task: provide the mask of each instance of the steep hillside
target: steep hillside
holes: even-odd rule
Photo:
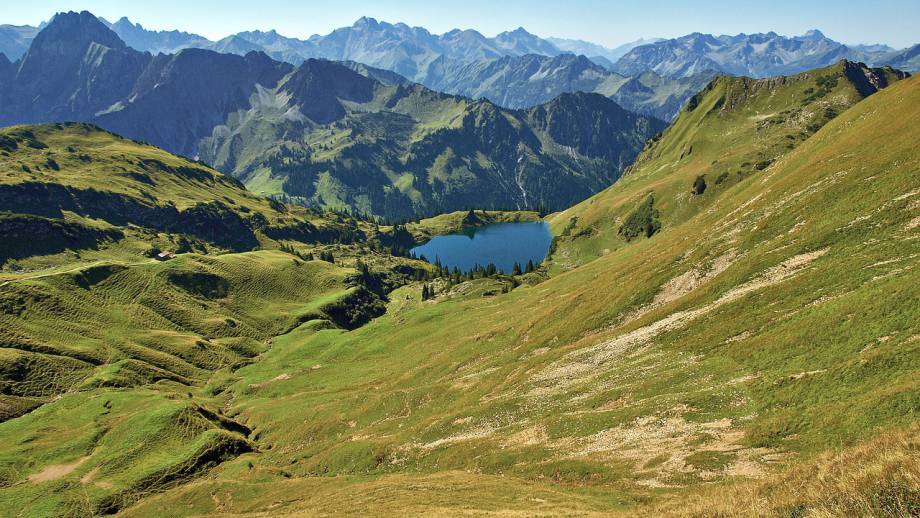
[[[661,212],[660,223],[664,228],[685,220],[705,207],[703,201],[753,177],[758,176],[828,122],[865,97],[905,76],[891,68],[871,69],[859,64],[843,61],[835,65],[794,76],[757,80],[745,78],[718,77],[687,103],[680,115],[658,140],[650,142],[621,181],[631,185],[654,182],[654,207]],[[646,202],[646,195],[628,200],[620,197],[633,192],[621,189],[609,189],[600,195],[554,216],[552,222],[559,235],[559,253],[554,255],[554,267],[565,269],[624,245],[629,237],[617,232],[635,207]],[[703,191],[698,193],[693,189],[698,177]],[[618,202],[609,201],[608,196],[618,196]]]
[[[211,513],[306,513],[319,507],[335,514],[384,513],[444,513],[458,509],[525,514],[738,515],[787,516],[791,514],[904,516],[915,504],[918,386],[917,221],[919,217],[915,118],[920,114],[920,87],[912,77],[852,105],[764,170],[693,201],[704,206],[677,220],[674,206],[661,206],[662,229],[650,239],[639,239],[568,272],[496,297],[470,297],[461,285],[429,302],[419,302],[417,286],[396,293],[386,315],[353,332],[302,330],[278,339],[258,362],[237,371],[223,393],[215,396],[234,418],[259,431],[260,451],[216,468],[212,477],[168,491],[128,510],[127,515],[141,516],[179,509],[184,516]],[[668,155],[640,164],[632,177],[582,205],[632,205],[652,192],[665,201],[662,185],[672,173],[689,189],[681,164]],[[726,106],[741,107],[744,89],[726,97]],[[669,131],[659,145],[683,138]],[[705,94],[695,109],[712,109]],[[604,226],[596,234],[616,234],[616,227]]]
[[[889,63],[884,57],[888,52],[884,50],[852,48],[826,37],[819,30],[812,30],[800,36],[786,37],[774,33],[746,34],[713,36],[709,34],[694,33],[678,38],[663,40],[634,48],[617,61],[612,70],[625,75],[635,75],[650,70],[667,77],[687,77],[706,70],[712,70],[726,74],[759,78],[771,76],[796,74],[806,70],[826,66],[842,59]]]
[[[474,207],[490,209],[560,209],[593,194],[613,182],[651,136],[663,129],[661,121],[627,112],[611,101],[599,102],[591,96],[570,96],[566,102],[578,106],[585,121],[548,133],[532,126],[526,114],[502,109],[488,102],[438,94],[390,72],[352,62],[340,63],[311,59],[296,68],[255,51],[241,56],[197,49],[153,56],[128,48],[115,33],[88,12],[59,14],[39,35],[17,69],[0,58],[0,96],[0,124],[70,120],[88,121],[130,138],[148,142],[175,153],[202,158],[219,169],[242,179],[255,191],[316,207],[356,210],[394,220]],[[594,147],[575,150],[565,142],[596,140]]]
[[[586,197],[614,181],[642,147],[646,139],[663,129],[663,122],[629,113],[601,95],[569,94],[527,112],[506,111],[490,103],[436,93],[418,85],[385,85],[329,61],[308,60],[271,90],[263,89],[250,110],[230,117],[199,149],[204,160],[242,179],[253,190],[314,206],[351,207],[362,213],[403,218],[475,207],[489,209],[558,209]]]
[[[293,68],[289,65],[273,61],[263,54],[255,52],[240,56],[195,49],[187,49],[173,55],[160,54],[153,59],[135,81],[129,94],[94,115],[90,120],[112,131],[157,145],[173,152],[191,156],[197,156],[199,140],[207,136],[233,112],[246,109],[260,85],[274,85]]]
[[[918,385],[918,309],[917,246],[920,218],[916,116],[920,116],[920,91],[916,77],[894,82],[895,73],[842,63],[813,73],[776,80],[719,79],[695,100],[622,182],[551,220],[562,236],[555,255],[619,243],[579,265],[505,294],[483,297],[473,281],[450,286],[437,280],[435,300],[421,301],[418,283],[391,292],[386,314],[351,332],[308,323],[273,339],[257,358],[216,371],[199,384],[173,380],[118,391],[93,383],[1,425],[4,506],[43,515],[124,510],[128,516],[281,513],[442,513],[458,509],[526,514],[733,515],[787,516],[791,514],[904,516],[915,504]],[[708,173],[716,149],[737,166],[767,150],[773,163],[723,182],[697,194],[696,176]],[[198,281],[195,307],[240,321],[243,331],[254,321],[235,315],[235,301],[262,308],[260,302],[221,296]],[[244,279],[248,254],[149,265],[167,275],[203,261],[203,271],[222,277],[231,260]],[[32,301],[14,328],[50,335],[68,327],[28,322],[68,305],[54,297]],[[130,271],[114,273],[89,287],[117,303],[119,286],[132,286]],[[623,240],[622,226],[657,218],[661,228],[651,236]],[[54,290],[76,280],[61,276],[30,281]],[[761,126],[776,109],[799,112]],[[285,280],[278,289],[302,289],[315,283]],[[92,380],[125,380],[104,370]],[[806,132],[780,147],[794,128]],[[208,345],[191,359],[205,362]],[[867,86],[895,83],[873,94]],[[227,326],[217,318],[196,325]],[[134,311],[147,311],[143,298]]]

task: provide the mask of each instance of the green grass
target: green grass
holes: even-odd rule
[[[539,221],[540,217],[538,213],[530,211],[494,211],[474,210],[474,217],[471,222],[468,217],[470,211],[457,211],[423,219],[406,225],[406,229],[413,235],[417,242],[422,243],[437,235],[443,235],[461,231],[464,227],[485,225],[499,223],[518,222]]]
[[[309,70],[320,65],[308,63],[265,94],[275,96],[277,103],[263,103],[227,120],[228,134],[204,138],[199,147],[203,160],[243,181],[251,190],[311,207],[350,211],[393,219],[410,219],[473,207],[486,209],[559,208],[586,198],[615,180],[648,138],[664,126],[660,120],[620,112],[618,107],[598,96],[569,95],[566,107],[552,102],[529,111],[504,109],[484,100],[474,100],[434,92],[419,85],[386,86],[378,84],[367,90],[367,99],[346,101],[309,99],[288,83],[309,84]],[[321,124],[301,115],[333,102],[344,111],[333,120]],[[596,130],[586,131],[587,123]]]
[[[97,273],[84,276],[98,296],[62,309],[75,312],[87,341],[57,340],[83,356],[114,350],[123,359],[169,366],[183,378],[117,388],[89,385],[0,426],[5,487],[0,490],[4,510],[27,505],[33,515],[53,515],[153,493],[125,511],[127,515],[236,513],[445,514],[461,511],[536,514],[638,513],[706,516],[707,508],[734,515],[787,516],[796,509],[842,514],[896,515],[915,499],[916,414],[920,407],[918,376],[920,297],[917,269],[918,197],[916,126],[920,103],[917,78],[902,81],[858,103],[842,79],[825,97],[849,108],[786,148],[785,134],[809,122],[798,117],[764,126],[750,117],[800,105],[812,83],[827,72],[776,84],[720,80],[646,154],[628,176],[603,193],[550,219],[559,238],[551,277],[489,298],[476,288],[422,302],[418,283],[392,291],[386,314],[350,332],[298,317],[322,307],[339,284],[316,284],[342,273],[338,266],[302,263],[280,252],[181,257],[181,261],[127,266],[99,282]],[[170,302],[161,312],[197,333],[224,328],[226,315],[239,321],[240,337],[252,329],[256,356],[203,369],[161,345],[125,349],[92,336],[89,324],[132,331],[138,326],[98,301],[120,302],[141,279],[156,279]],[[62,334],[58,295],[80,293],[71,273],[23,282],[36,288],[12,332]],[[618,234],[623,218],[653,192],[662,230],[626,244]],[[254,451],[195,469],[192,481],[178,468],[215,439],[248,441]],[[753,171],[691,196],[692,181],[718,157],[733,170],[748,162]],[[228,300],[201,297],[224,289],[206,278],[184,287],[168,284],[171,268],[210,273],[229,282]],[[160,456],[177,438],[156,431],[187,417],[194,407],[203,408],[173,455]],[[111,394],[144,402],[138,415],[113,404],[111,417],[86,400]],[[30,474],[89,456],[72,474],[44,483],[29,482]],[[79,480],[93,467],[126,473],[110,487],[86,486]],[[423,223],[416,231],[436,233],[462,222],[462,213]],[[120,457],[149,435],[150,452],[131,461]],[[174,474],[161,486],[144,486],[152,469]],[[299,276],[305,266],[329,268],[318,277]],[[712,111],[721,97],[734,110]],[[234,422],[249,428],[248,434],[226,429]],[[235,334],[211,337],[230,345]]]

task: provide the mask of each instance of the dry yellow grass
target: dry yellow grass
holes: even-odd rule
[[[761,480],[740,482],[677,497],[659,505],[639,510],[642,514],[708,518],[713,517],[836,517],[881,516],[903,517],[920,516],[920,425],[886,432],[871,440],[852,448],[825,453],[810,461],[795,466],[788,470]]]

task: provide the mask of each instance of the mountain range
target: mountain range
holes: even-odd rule
[[[612,72],[584,56],[565,54],[550,56],[528,54],[521,56],[507,56],[497,59],[455,63],[450,67],[433,67],[425,81],[426,85],[436,90],[477,98],[484,97],[502,106],[520,109],[543,103],[562,93],[577,91],[598,93],[609,97],[628,110],[669,121],[674,117],[686,100],[718,74],[713,71],[705,71],[688,77],[666,78],[650,70],[631,77]]]
[[[639,40],[612,49],[585,41],[557,38],[540,38],[520,28],[489,38],[474,30],[454,30],[436,36],[423,28],[384,22],[363,16],[351,26],[339,28],[326,35],[315,35],[305,40],[283,36],[274,31],[244,31],[213,42],[197,34],[175,31],[151,31],[122,17],[115,24],[103,20],[127,45],[140,51],[174,53],[185,48],[200,48],[241,55],[260,50],[274,59],[297,65],[309,58],[359,62],[377,68],[389,70],[435,90],[467,96],[484,97],[507,108],[530,108],[564,92],[591,91],[611,96],[627,109],[670,121],[685,100],[718,73],[754,77],[793,74],[846,59],[878,66],[887,64],[906,71],[920,71],[920,45],[898,51],[885,45],[843,45],[814,30],[800,36],[782,36],[775,33],[718,36],[696,33],[679,38]],[[37,28],[2,26],[0,33],[1,51],[13,62],[24,53]],[[636,79],[625,90],[617,89],[631,79]]]
[[[917,174],[920,79],[895,70],[842,61],[795,75],[760,79],[719,76],[689,98],[668,128],[650,140],[618,181],[589,198],[542,218],[555,239],[548,257],[527,272],[463,275],[405,256],[405,247],[475,224],[541,220],[537,213],[464,210],[402,225],[388,225],[336,211],[318,211],[266,198],[206,165],[80,122],[0,127],[0,514],[15,516],[378,516],[457,515],[668,517],[913,516],[917,505],[920,386],[920,178]],[[411,160],[431,157],[402,137],[409,132],[441,150],[440,134],[456,156],[510,145],[520,151],[565,134],[573,161],[616,151],[596,134],[617,134],[618,108],[601,94],[566,94],[531,110],[512,110],[436,92],[360,63],[308,60],[296,67],[254,52],[242,57],[195,49],[154,57],[117,44],[105,26],[77,15],[39,35],[22,63],[41,106],[65,113],[127,95],[122,112],[139,102],[150,124],[173,103],[195,132],[216,105],[232,109],[207,149],[240,164],[277,140],[283,146],[271,167],[281,169],[309,145],[319,161],[338,154],[342,170],[374,153]],[[141,61],[144,79],[113,94],[99,89]],[[49,65],[75,91],[61,96],[36,70]],[[212,99],[183,89],[183,84],[219,89]],[[79,37],[54,40],[75,27]]]
[[[40,28],[29,26],[18,26],[5,24],[0,26],[0,54],[4,54],[7,59],[15,61],[24,54],[32,40],[37,34]]]
[[[546,39],[558,49],[563,52],[587,56],[593,61],[606,68],[610,67],[625,54],[634,48],[640,46],[661,41],[662,38],[643,38],[611,48],[583,40],[563,38],[550,37]]]
[[[811,69],[829,65],[842,59],[865,62],[877,65],[893,65],[901,61],[897,56],[898,52],[884,45],[850,47],[828,38],[818,30],[810,30],[801,36],[787,37],[771,32],[763,34],[740,34],[733,36],[719,36],[697,33],[673,39],[663,40],[634,48],[615,63],[612,69],[627,76],[651,70],[668,77],[687,77],[703,71],[712,70],[725,74],[758,78],[781,75],[790,75]]]
[[[643,147],[645,140],[664,129],[663,121],[625,111],[613,101],[597,94],[566,94],[526,111],[509,110],[485,101],[437,93],[390,72],[355,63],[309,59],[296,66],[253,50],[242,56],[201,49],[184,49],[175,54],[152,54],[128,47],[114,32],[88,12],[59,14],[36,37],[17,65],[0,64],[0,83],[7,85],[0,94],[0,125],[68,120],[92,122],[108,130],[188,156],[198,156],[264,194],[282,196],[310,205],[353,209],[381,216],[403,218],[472,207],[560,209],[601,189],[613,182]]]

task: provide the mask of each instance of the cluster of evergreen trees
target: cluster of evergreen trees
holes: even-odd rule
[[[504,275],[498,269],[494,263],[490,263],[484,266],[477,264],[467,271],[461,271],[456,265],[452,270],[442,264],[439,258],[436,258],[433,264],[435,268],[435,272],[417,272],[417,276],[416,280],[430,280],[436,278],[441,278],[454,279],[456,283],[467,280],[489,277],[494,277]],[[528,260],[527,264],[523,268],[519,263],[515,262],[512,268],[511,276],[517,276],[536,271],[536,266],[532,260]],[[424,255],[416,256],[412,253],[409,257],[431,263]]]
[[[502,273],[493,263],[483,266],[478,264],[469,270],[462,272],[456,266],[452,269],[443,265],[438,258],[434,263],[435,271],[416,270],[415,275],[415,281],[428,281],[436,279],[446,279],[447,283],[444,291],[450,291],[454,285],[470,280],[486,278],[503,278],[509,281],[510,286],[503,287],[501,292],[506,293],[521,284],[518,276],[536,271],[536,266],[531,259],[523,268],[515,262],[510,275]],[[436,287],[425,282],[422,288],[422,300],[428,300],[434,298],[437,293]],[[423,255],[416,259],[428,261]]]
[[[461,271],[456,265],[452,270],[442,264],[439,258],[436,258],[433,264],[435,268],[435,273],[429,273],[427,279],[436,278],[444,278],[456,276],[464,280],[468,280],[476,278],[491,277],[502,274],[493,262],[484,266],[477,264],[467,271]],[[517,261],[513,265],[511,275],[516,276],[536,271],[536,266],[532,260],[528,260],[527,264],[523,268]],[[417,256],[413,253],[408,257],[431,263],[424,255]]]
[[[628,215],[619,230],[619,234],[627,241],[631,240],[642,235],[650,237],[659,231],[661,227],[659,216],[659,212],[654,206],[654,198],[653,194],[649,194],[644,202]]]
[[[283,242],[280,246],[280,250],[296,256],[305,261],[311,261],[317,259],[331,263],[335,263],[333,252],[321,251],[316,258],[312,252],[303,253],[297,250],[291,245]]]
[[[374,250],[380,251],[384,250],[395,256],[406,257],[410,257],[410,249],[416,245],[414,238],[404,225],[394,225],[392,232],[380,232],[378,225],[376,239],[370,242],[370,246]]]

